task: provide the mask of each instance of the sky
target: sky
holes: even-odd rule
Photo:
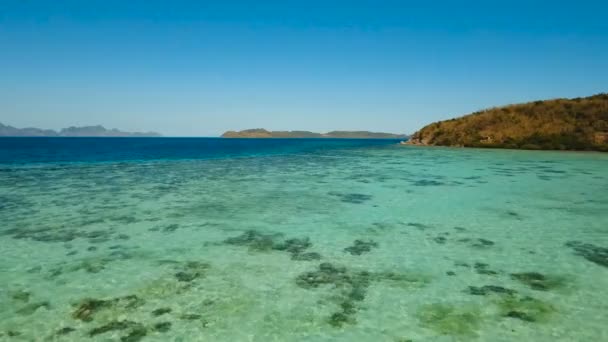
[[[608,91],[608,1],[561,1],[340,1],[267,1],[47,0],[0,0],[0,122],[18,127],[61,128],[74,125],[97,125],[132,131],[157,131],[169,136],[217,136],[224,131],[261,127],[273,130],[363,130],[411,133],[431,122],[465,114],[488,107],[540,99],[587,96]]]

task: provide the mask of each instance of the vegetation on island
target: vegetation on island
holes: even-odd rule
[[[228,131],[221,135],[225,138],[340,138],[363,139],[402,139],[407,136],[403,134],[381,133],[365,131],[333,131],[326,133],[318,133],[307,131],[269,131],[265,129],[260,128],[256,129],[250,129],[239,131]]]
[[[409,144],[447,146],[528,149],[553,150],[585,150],[608,151],[608,94],[600,94],[582,98],[545,100],[488,109],[458,118],[433,123],[424,127],[410,138]]]

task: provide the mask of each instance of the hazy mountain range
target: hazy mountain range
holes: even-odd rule
[[[25,137],[160,137],[161,134],[154,132],[126,132],[115,129],[107,129],[100,125],[92,126],[74,127],[74,126],[62,129],[58,131],[46,129],[34,128],[17,128],[0,123],[0,136]]]

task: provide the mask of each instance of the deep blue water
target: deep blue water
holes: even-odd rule
[[[63,162],[92,162],[142,160],[184,159],[203,159],[258,155],[303,153],[309,153],[332,149],[354,148],[378,146],[395,144],[399,140],[385,139],[234,139],[212,138],[85,138],[5,137],[0,139],[0,163],[5,164],[52,163]]]

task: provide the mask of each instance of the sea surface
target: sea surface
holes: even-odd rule
[[[272,139],[213,139],[1,138],[0,147],[0,341],[426,341],[608,341],[608,154],[592,153],[436,148],[400,146],[394,140]]]

